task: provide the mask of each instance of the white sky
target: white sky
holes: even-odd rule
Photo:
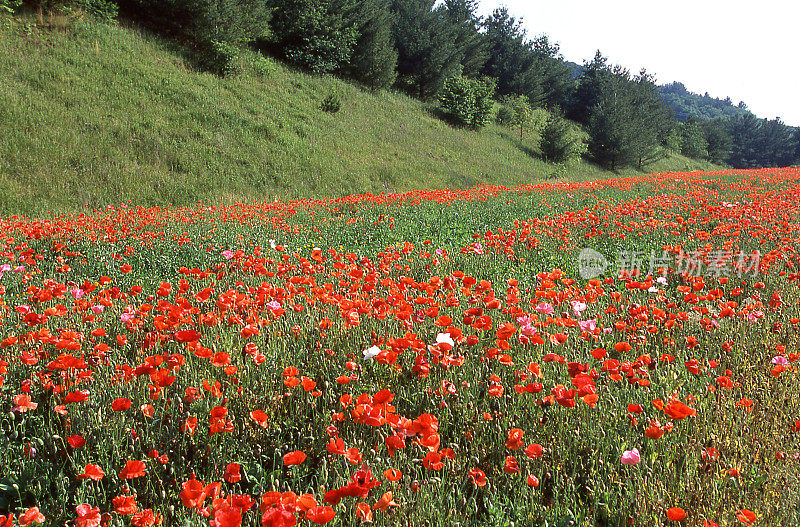
[[[743,100],[758,117],[780,118],[789,125],[800,126],[800,3],[795,0],[760,0],[744,2],[740,0],[548,0],[480,0],[479,14],[486,15],[499,6],[506,5],[511,15],[523,19],[529,38],[545,33],[553,41],[558,42],[565,58],[579,64],[591,59],[598,48],[614,64],[619,64],[636,73],[643,67],[656,76],[658,84],[680,81],[691,91],[721,98],[730,97],[734,105]]]

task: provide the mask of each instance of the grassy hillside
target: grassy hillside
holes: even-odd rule
[[[194,70],[172,44],[134,29],[85,21],[43,23],[25,17],[0,30],[0,213],[40,214],[49,210],[72,211],[130,200],[147,205],[321,196],[418,188],[463,187],[484,183],[512,184],[557,176],[575,180],[610,176],[588,162],[574,167],[566,173],[538,159],[534,135],[523,144],[513,131],[493,125],[480,132],[455,129],[435,117],[423,103],[395,93],[374,94],[337,79],[303,74],[252,53],[242,58],[241,73],[223,79]],[[647,167],[649,171],[708,169],[708,164],[674,156]],[[320,111],[320,103],[333,91],[341,97],[341,110],[334,114]]]

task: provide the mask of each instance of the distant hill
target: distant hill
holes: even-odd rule
[[[710,120],[718,117],[729,118],[744,115],[748,111],[743,102],[735,106],[729,97],[722,99],[711,97],[708,93],[701,95],[687,90],[684,84],[680,82],[674,82],[658,87],[663,100],[674,110],[676,119],[680,122],[685,122],[690,116],[702,120]]]

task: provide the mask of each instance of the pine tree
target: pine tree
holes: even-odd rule
[[[708,141],[706,140],[703,128],[700,122],[695,117],[691,117],[680,126],[681,136],[681,153],[688,157],[698,159],[708,159]]]
[[[551,43],[546,35],[541,35],[532,42],[532,48],[534,60],[533,67],[538,74],[537,79],[541,86],[541,102],[550,109],[562,108],[566,105],[567,99],[573,86],[570,66],[564,61],[559,52],[559,47],[557,43]]]
[[[761,123],[752,113],[747,112],[739,116],[730,119],[727,124],[727,129],[732,141],[732,146],[728,161],[734,168],[755,168],[760,166],[761,156],[760,151]]]
[[[518,94],[527,96],[532,105],[537,106],[543,101],[543,89],[533,69],[535,58],[530,45],[525,39],[526,32],[522,27],[522,21],[511,16],[506,7],[496,9],[484,22],[485,38],[488,43],[489,57],[482,70],[483,75],[494,77],[498,80],[498,93],[502,95]]]
[[[637,168],[642,169],[648,164],[663,157],[665,153],[662,146],[667,140],[673,125],[674,119],[668,108],[658,94],[655,78],[643,69],[638,75],[625,83],[625,89],[631,91],[631,104],[633,108],[633,118],[629,125],[633,131],[630,137],[630,146]]]
[[[759,144],[760,157],[759,162],[760,166],[777,167],[789,166],[794,159],[795,147],[793,133],[792,129],[784,124],[779,118],[771,120],[763,119],[761,127],[761,132],[758,144]]]
[[[629,81],[629,73],[625,70],[617,68],[600,78],[596,102],[590,111],[589,124],[589,151],[598,163],[612,170],[633,164],[636,160],[636,153],[632,147],[634,131],[632,124],[635,118],[635,114],[632,94],[627,85]]]
[[[348,74],[373,90],[385,89],[393,84],[397,75],[396,71],[398,55],[392,41],[392,19],[389,7],[389,0],[360,0],[357,11],[359,20],[357,28],[358,36],[347,69]]]
[[[356,10],[355,0],[279,0],[276,4],[271,26],[276,49],[288,60],[303,68],[320,73],[336,71],[347,66],[357,40],[358,32],[353,14]]]
[[[474,77],[478,75],[489,57],[488,44],[479,31],[482,21],[477,14],[478,0],[444,0],[445,19],[454,29],[456,37],[455,45],[460,55],[460,61],[462,68],[462,76]]]
[[[455,45],[457,37],[451,25],[446,22],[443,8],[433,9],[435,0],[392,0],[392,9],[395,19],[393,34],[398,53],[398,86],[424,100],[435,96],[444,84],[445,80],[460,73],[460,55]]]
[[[603,81],[610,73],[610,68],[607,63],[607,58],[598,50],[591,62],[585,62],[575,90],[568,104],[568,117],[580,123],[588,124],[592,110],[598,102],[601,94],[601,88]]]
[[[702,128],[707,145],[708,158],[711,162],[719,164],[726,162],[731,152],[732,144],[732,140],[726,129],[724,120],[721,118],[716,118],[702,123]]]

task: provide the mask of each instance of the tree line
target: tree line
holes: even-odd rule
[[[521,21],[502,6],[486,17],[477,16],[477,0],[305,0],[0,0],[0,9],[17,9],[22,2],[36,9],[79,8],[105,18],[124,17],[181,42],[193,51],[199,65],[218,74],[226,74],[242,46],[252,46],[310,72],[335,74],[353,80],[372,90],[397,89],[424,100],[440,100],[442,110],[454,123],[478,129],[488,123],[496,99],[506,102],[497,117],[524,128],[525,107],[547,109],[553,117],[548,122],[550,138],[557,144],[572,143],[564,118],[578,124],[587,135],[588,155],[610,170],[632,165],[641,168],[671,150],[693,157],[745,168],[800,163],[800,130],[785,125],[779,120],[761,120],[745,109],[729,116],[707,120],[690,117],[679,123],[662,94],[677,92],[657,87],[654,77],[643,70],[635,74],[612,64],[599,52],[577,69],[561,57],[558,45],[544,35],[529,39]]]

